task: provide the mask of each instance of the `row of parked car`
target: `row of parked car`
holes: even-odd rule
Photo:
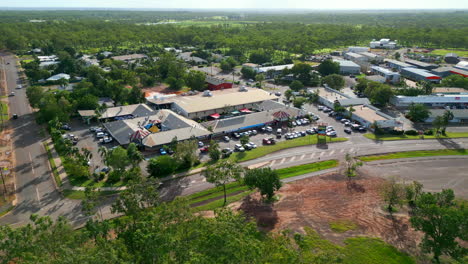
[[[112,142],[113,140],[113,138],[106,132],[104,128],[100,127],[92,127],[88,130],[90,130],[90,132],[94,133],[99,142],[103,144]]]

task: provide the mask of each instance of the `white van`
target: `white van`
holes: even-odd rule
[[[282,129],[280,128],[278,128],[276,132],[277,137],[281,137],[282,133]]]
[[[97,134],[96,132],[96,137],[98,138],[102,138],[106,135],[102,132],[98,132]]]

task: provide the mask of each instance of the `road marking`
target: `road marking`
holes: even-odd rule
[[[329,155],[330,156],[334,154],[335,152],[335,150],[332,150]]]
[[[353,152],[354,150],[354,148],[351,148],[349,152]]]
[[[279,163],[280,164],[284,163],[284,162],[286,159],[287,158],[283,158]]]
[[[315,155],[316,153],[314,151],[312,154],[311,152],[310,159],[312,159]]]
[[[270,166],[274,165],[275,164],[277,160],[272,160],[270,164]]]
[[[300,158],[300,160],[303,160],[305,158],[306,154],[303,154]]]
[[[340,153],[343,153],[344,151],[344,149],[342,149],[341,148]]]
[[[325,153],[326,152],[321,152],[319,156],[323,156]]]
[[[40,201],[40,197],[39,192],[37,187],[34,189],[36,189],[36,193],[38,201],[39,203]]]
[[[294,161],[297,156],[293,156],[291,159],[291,160],[288,161],[290,162]]]
[[[32,173],[35,174],[34,167],[31,155],[30,151],[29,153],[29,158],[31,163]]]

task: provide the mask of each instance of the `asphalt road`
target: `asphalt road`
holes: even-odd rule
[[[16,176],[17,206],[8,214],[1,218],[1,224],[15,224],[20,225],[28,222],[31,214],[49,215],[55,218],[61,215],[68,217],[74,221],[78,221],[82,218],[79,201],[64,199],[56,189],[51,174],[46,151],[42,143],[45,138],[40,133],[41,127],[36,123],[25,93],[26,89],[15,89],[19,82],[16,64],[16,60],[13,56],[0,53],[3,59],[4,64],[0,66],[6,71],[8,93],[15,92],[16,96],[10,96],[9,101],[10,113],[19,115],[17,120],[10,119],[14,131],[12,137],[16,159],[16,165],[14,169]]]
[[[11,121],[14,128],[13,139],[17,163],[15,169],[16,173],[17,205],[11,212],[0,219],[0,224],[6,224],[21,225],[27,223],[31,214],[48,215],[52,217],[65,216],[75,225],[81,225],[86,219],[81,212],[80,201],[65,199],[56,189],[51,175],[46,153],[42,143],[44,138],[40,133],[40,127],[35,122],[25,94],[25,89],[15,90],[18,78],[15,59],[11,56],[0,54],[8,64],[2,65],[6,70],[8,90],[16,92],[16,96],[10,97],[10,112],[18,114],[19,118]],[[424,140],[390,141],[376,142],[363,137],[359,134],[351,134],[347,142],[329,144],[325,146],[307,146],[279,151],[241,164],[245,166],[260,163],[264,163],[276,169],[329,159],[343,159],[346,153],[357,155],[379,154],[385,152],[434,149],[457,148],[468,148],[468,139]],[[170,199],[179,195],[185,195],[212,187],[201,175],[197,174],[163,184],[160,192],[163,199]],[[337,129],[342,130],[342,125],[320,112],[321,120],[333,125]],[[104,218],[111,217],[109,205],[111,201],[105,200],[103,206]],[[319,113],[313,106],[306,106],[306,110]]]

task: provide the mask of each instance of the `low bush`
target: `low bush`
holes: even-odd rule
[[[418,132],[416,130],[408,130],[403,133],[406,135],[414,136],[418,135]]]
[[[389,134],[394,135],[403,135],[404,133],[404,131],[402,130],[391,130],[390,129]]]
[[[430,129],[429,130],[425,130],[424,133],[424,135],[434,135],[434,131]]]

